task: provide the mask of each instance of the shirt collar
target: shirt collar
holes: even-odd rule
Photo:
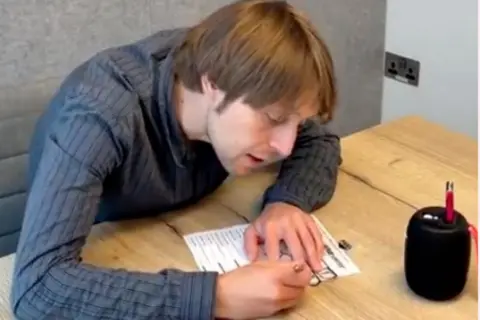
[[[177,166],[184,167],[187,161],[192,159],[193,153],[190,147],[190,143],[185,135],[177,118],[173,95],[174,95],[173,53],[173,47],[159,63],[156,76],[157,79],[156,84],[158,92],[156,95],[157,99],[159,113],[159,117],[162,134],[165,135],[165,140]]]

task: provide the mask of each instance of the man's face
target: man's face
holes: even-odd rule
[[[207,129],[209,139],[216,153],[226,170],[232,174],[243,175],[285,158],[291,154],[297,135],[298,126],[307,118],[314,115],[315,111],[310,106],[304,106],[287,115],[285,109],[275,105],[269,106],[256,110],[239,99],[226,106],[219,114],[213,106],[209,111]]]

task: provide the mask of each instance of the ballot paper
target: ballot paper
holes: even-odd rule
[[[249,224],[242,224],[229,227],[184,235],[184,239],[193,256],[198,268],[204,271],[216,271],[222,274],[246,265],[250,263],[245,252],[243,239],[245,230]],[[348,255],[346,251],[339,246],[338,242],[332,236],[318,219],[313,217],[321,234],[325,249],[325,253],[323,257],[323,269],[319,272],[312,275],[311,285],[315,285],[339,277],[343,277],[359,273],[360,271],[358,267]],[[291,254],[284,243],[281,247],[281,259],[291,259]],[[263,257],[266,256],[263,248],[261,248]]]

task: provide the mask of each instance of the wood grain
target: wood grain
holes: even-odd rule
[[[462,171],[476,178],[478,173],[477,143],[473,138],[457,133],[448,130],[443,126],[427,121],[420,117],[412,116],[393,121],[385,125],[380,125],[367,130],[396,142],[404,145],[425,155],[435,159],[458,170]]]
[[[336,192],[331,202],[314,213],[337,239],[345,239],[353,245],[350,254],[361,270],[360,274],[335,280],[310,289],[301,305],[272,319],[372,320],[477,319],[478,287],[478,273],[474,258],[471,267],[468,285],[459,299],[444,303],[433,303],[422,299],[410,292],[403,279],[403,255],[405,230],[409,219],[416,209],[425,206],[443,204],[445,180],[454,180],[456,187],[456,205],[473,224],[477,225],[477,145],[470,139],[450,132],[439,126],[415,117],[400,120],[357,133],[342,140],[343,161]],[[195,263],[182,237],[187,233],[245,223],[254,219],[259,212],[259,204],[264,191],[274,180],[275,172],[266,172],[252,176],[230,179],[216,192],[193,207],[152,218],[98,225],[91,234],[84,252],[84,261],[101,266],[153,272],[169,267],[196,271]]]
[[[416,208],[433,205],[444,205],[445,197],[445,184],[448,179],[455,182],[455,205],[472,223],[476,224],[478,206],[477,191],[477,176],[468,168],[464,170],[456,165],[444,161],[444,157],[431,153],[423,153],[421,147],[416,147],[412,144],[402,143],[371,131],[366,131],[344,139],[342,142],[344,161],[342,168],[343,171],[363,181],[370,186],[390,195]],[[477,155],[475,150],[465,148],[463,156],[476,161]],[[443,144],[457,145],[457,140],[452,140]]]

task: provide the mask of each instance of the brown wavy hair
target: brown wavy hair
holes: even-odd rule
[[[244,102],[255,108],[260,108],[277,103],[288,108],[294,108],[304,103],[313,103],[318,105],[318,114],[321,120],[326,122],[332,119],[337,96],[333,62],[329,50],[311,22],[301,13],[285,1],[249,0],[251,1],[238,1],[220,8],[188,30],[185,40],[174,55],[174,65],[176,76],[188,89],[201,92],[201,76],[206,75],[211,82],[226,93],[223,106],[239,98],[244,98]]]

